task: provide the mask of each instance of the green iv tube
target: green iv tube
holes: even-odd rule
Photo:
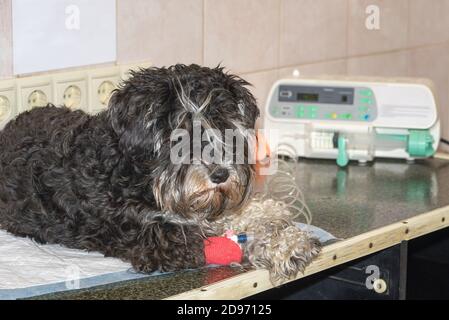
[[[338,152],[337,163],[340,167],[344,167],[348,164],[349,160],[346,148],[346,141],[344,137],[343,136],[339,136],[338,139]]]

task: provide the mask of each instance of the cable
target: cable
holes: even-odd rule
[[[294,219],[302,216],[305,220],[306,225],[310,225],[312,222],[312,214],[305,200],[304,195],[299,187],[295,178],[295,169],[297,162],[297,157],[292,154],[291,161],[286,161],[280,158],[276,155],[272,155],[271,162],[277,169],[276,174],[267,177],[264,186],[263,191],[257,193],[254,198],[257,204],[254,204],[250,210],[253,211],[253,216],[256,210],[258,211],[262,217],[264,212],[268,211],[272,213],[278,212],[279,216],[286,214],[286,211]]]

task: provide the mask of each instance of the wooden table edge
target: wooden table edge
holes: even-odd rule
[[[324,247],[321,253],[306,269],[304,273],[284,283],[287,283],[362,257],[382,250],[398,244],[402,241],[412,239],[444,228],[449,227],[449,206],[445,206],[396,223],[392,224],[346,239]],[[253,270],[242,274],[208,285],[188,291],[172,296],[165,298],[171,300],[184,299],[200,300],[231,299],[241,299],[274,288],[274,285],[270,282],[269,275],[267,270]]]

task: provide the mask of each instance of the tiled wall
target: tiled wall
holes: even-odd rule
[[[297,67],[302,75],[335,74],[384,76],[412,76],[429,77],[436,82],[440,112],[444,127],[444,136],[449,137],[449,0],[131,0],[118,0],[118,63],[125,63],[150,59],[155,65],[166,65],[178,62],[189,63],[193,62],[213,66],[220,63],[232,71],[240,74],[255,85],[253,90],[262,107],[271,84],[278,78],[288,76]],[[10,0],[0,0],[0,77],[11,76]],[[367,5],[377,5],[380,9],[380,30],[368,30],[365,26]]]

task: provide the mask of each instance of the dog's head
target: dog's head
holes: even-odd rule
[[[239,77],[225,73],[221,67],[212,69],[195,65],[176,65],[168,68],[150,68],[132,72],[130,79],[126,81],[112,95],[109,106],[108,117],[114,131],[120,137],[119,146],[122,152],[143,172],[148,172],[145,187],[150,188],[155,202],[160,210],[180,214],[187,218],[204,219],[211,220],[223,213],[240,209],[247,201],[251,193],[254,176],[252,150],[255,139],[253,130],[259,113],[255,99],[245,86],[249,84]]]

